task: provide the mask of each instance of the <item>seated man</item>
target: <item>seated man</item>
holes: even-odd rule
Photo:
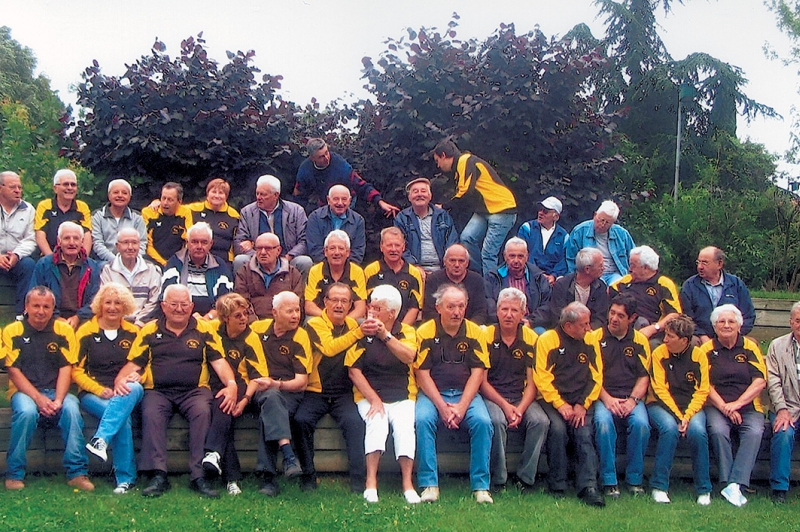
[[[342,430],[348,455],[350,488],[355,493],[362,493],[365,488],[365,456],[364,447],[365,425],[359,414],[353,398],[353,384],[344,363],[346,352],[355,342],[364,336],[356,320],[347,315],[352,299],[350,287],[337,281],[326,288],[323,313],[308,320],[307,327],[312,346],[313,364],[305,394],[294,416],[292,429],[293,437],[302,469],[300,488],[304,491],[316,489],[316,471],[314,465],[314,434],[318,421],[329,412]]]
[[[133,295],[136,306],[135,312],[125,319],[140,327],[155,316],[161,292],[161,271],[156,265],[142,258],[138,231],[134,227],[122,228],[116,238],[117,253],[112,260],[103,267],[100,276],[101,285],[111,282],[115,282],[129,288]]]
[[[494,503],[490,493],[490,455],[493,432],[492,423],[483,399],[478,393],[489,363],[482,330],[476,324],[464,318],[469,296],[463,287],[447,285],[439,288],[434,295],[438,317],[425,322],[417,331],[418,356],[415,364],[418,393],[415,414],[416,422],[418,477],[422,502],[436,502],[439,498],[438,462],[436,447],[437,430],[440,423],[448,430],[458,430],[462,425],[468,428],[470,437],[470,485],[477,503]]]
[[[659,257],[653,249],[648,246],[639,246],[631,250],[629,261],[629,273],[610,286],[609,292],[611,297],[618,293],[623,294],[630,294],[637,300],[637,319],[633,327],[650,339],[651,346],[660,344],[663,337],[663,328],[667,321],[675,317],[682,312],[677,289],[673,281],[667,277],[658,273]]]
[[[255,243],[258,236],[266,232],[274,233],[278,238],[282,249],[282,257],[302,273],[306,274],[314,262],[306,255],[306,239],[307,217],[305,210],[299,204],[280,199],[281,183],[277,177],[270,175],[264,175],[258,178],[256,186],[256,201],[244,207],[240,215],[239,228],[234,239],[234,248],[236,255],[234,262],[234,274],[254,255]]]
[[[600,479],[604,487],[604,495],[615,499],[620,497],[616,469],[616,444],[618,434],[627,433],[626,457],[627,463],[625,478],[630,494],[641,495],[645,493],[643,488],[644,456],[649,441],[650,425],[644,400],[648,390],[650,348],[645,336],[632,327],[637,318],[637,300],[630,294],[617,296],[612,300],[608,315],[608,325],[593,331],[587,335],[587,342],[599,344],[603,363],[603,384],[598,401],[594,405],[594,417],[595,437],[600,461]]]
[[[365,237],[365,225],[364,218],[350,207],[351,198],[349,189],[342,185],[334,185],[329,191],[327,197],[328,205],[317,209],[309,215],[306,233],[306,239],[308,254],[315,263],[320,262],[324,256],[324,242],[328,234],[334,230],[342,230],[349,236],[351,244],[351,260],[360,265],[364,258],[366,242]]]
[[[447,211],[431,203],[432,198],[430,182],[427,178],[419,177],[406,184],[406,190],[411,206],[399,212],[394,219],[394,226],[401,230],[407,243],[403,258],[406,262],[419,266],[425,274],[440,270],[443,266],[444,254],[447,248],[458,242],[458,234],[453,220]]]
[[[576,271],[575,258],[578,251],[586,247],[598,248],[603,255],[604,271],[602,279],[608,286],[628,273],[629,265],[628,261],[630,252],[634,245],[633,239],[627,230],[615,223],[619,215],[619,208],[613,201],[607,200],[602,203],[595,213],[593,219],[582,222],[573,229],[566,244],[566,258],[569,271]]]
[[[305,314],[310,317],[322,315],[324,291],[333,283],[340,282],[350,287],[353,293],[352,308],[348,308],[348,316],[356,319],[363,318],[366,313],[366,283],[363,271],[360,266],[349,260],[350,254],[350,241],[347,233],[341,230],[334,230],[325,238],[324,249],[325,257],[322,262],[315,264],[309,272],[305,290]]]
[[[234,291],[245,297],[250,303],[254,312],[259,319],[269,318],[273,315],[272,308],[273,299],[279,292],[290,291],[296,294],[302,301],[304,286],[301,272],[290,264],[288,259],[282,255],[282,248],[278,238],[275,234],[267,232],[256,237],[255,254],[235,273]]]
[[[120,230],[124,228],[133,228],[139,236],[141,253],[145,254],[147,246],[147,233],[142,215],[129,207],[132,191],[131,185],[123,179],[116,179],[109,182],[107,195],[109,203],[95,211],[91,215],[93,256],[103,262],[111,262],[117,254],[116,242]]]
[[[77,178],[74,172],[68,169],[61,169],[56,172],[53,179],[53,186],[55,197],[42,200],[37,205],[34,224],[36,242],[43,256],[51,254],[57,243],[58,228],[64,221],[72,221],[82,227],[82,246],[88,254],[92,250],[91,213],[86,203],[76,199],[78,190]]]
[[[26,452],[40,418],[59,425],[65,446],[63,461],[69,485],[86,492],[95,489],[87,476],[88,459],[84,447],[83,422],[77,398],[68,392],[70,386],[72,366],[76,361],[77,350],[73,330],[63,321],[54,320],[55,297],[48,288],[37,286],[29,291],[25,299],[25,318],[21,321],[14,321],[3,329],[2,353],[8,370],[9,382],[8,396],[12,412],[11,431],[6,459],[7,465],[5,484],[6,490],[22,490],[25,486],[23,481],[26,470]]]
[[[368,295],[379,285],[388,284],[393,286],[400,292],[402,299],[402,306],[397,316],[397,320],[403,323],[412,325],[416,322],[422,303],[423,281],[419,268],[408,263],[404,259],[405,240],[401,231],[395,227],[386,227],[381,232],[380,248],[383,258],[368,265],[364,270]]]
[[[195,319],[192,315],[193,306],[189,290],[185,285],[177,284],[165,288],[161,307],[165,317],[149,323],[140,330],[129,352],[128,361],[115,378],[115,389],[124,386],[132,373],[143,370],[145,394],[142,403],[142,444],[139,456],[139,470],[151,472],[150,484],[141,491],[145,497],[158,497],[170,488],[167,472],[167,427],[176,410],[185,417],[189,425],[189,465],[191,479],[190,488],[204,496],[215,498],[219,495],[204,478],[201,462],[204,455],[204,442],[210,425],[212,394],[209,388],[209,364],[225,386],[216,396],[224,398],[220,408],[230,413],[236,405],[238,391],[233,371],[224,358],[223,348],[219,336],[205,321]]]
[[[209,225],[204,222],[199,222],[188,229],[187,234],[187,248],[180,251],[170,258],[165,267],[162,279],[162,295],[168,286],[178,283],[187,286],[192,296],[196,317],[204,319],[214,319],[216,315],[215,302],[218,297],[233,290],[232,276],[228,264],[210,253],[213,241],[213,234]]]
[[[525,294],[515,288],[505,288],[499,292],[496,305],[499,324],[486,327],[485,339],[489,354],[490,367],[481,386],[481,394],[484,398],[494,429],[491,457],[491,484],[496,489],[500,489],[507,483],[506,445],[508,429],[524,431],[524,447],[517,469],[518,484],[524,493],[532,493],[537,471],[541,449],[546,439],[550,421],[535,400],[537,391],[533,378],[533,370],[535,359],[535,346],[538,336],[533,330],[523,324],[523,318],[527,310]]]
[[[90,319],[93,315],[90,304],[99,289],[100,279],[100,268],[97,262],[87,257],[86,252],[82,247],[84,232],[80,226],[72,222],[63,222],[58,229],[58,243],[53,254],[39,258],[32,274],[30,287],[44,286],[50,289],[55,296],[56,302],[55,316],[65,320],[75,331],[81,322]]]
[[[446,284],[462,285],[468,293],[473,295],[467,302],[465,318],[481,326],[487,322],[488,315],[487,302],[485,296],[485,285],[481,275],[468,269],[470,262],[469,252],[462,244],[455,244],[446,249],[444,256],[444,269],[434,272],[426,277],[424,292],[423,319],[427,320],[438,316],[435,306],[435,299],[433,295],[440,287]]]
[[[163,268],[166,264],[168,259],[184,247],[187,229],[192,225],[192,212],[182,203],[183,197],[183,188],[180,184],[173,182],[168,182],[162,188],[158,207],[147,206],[142,211],[142,215],[147,231],[147,249],[146,254],[148,258]]]
[[[568,232],[557,223],[562,211],[562,203],[558,198],[551,196],[538,203],[538,214],[536,219],[527,221],[520,226],[517,236],[526,242],[531,263],[539,267],[546,275],[551,286],[555,283],[556,279],[568,273],[565,252],[565,246],[568,239]]]
[[[510,287],[516,288],[526,295],[527,306],[524,318],[529,326],[534,326],[534,314],[537,309],[547,304],[551,295],[551,286],[543,272],[536,266],[528,262],[528,254],[526,242],[517,237],[513,237],[506,242],[503,253],[505,264],[487,274],[484,279],[486,288],[487,304],[489,311],[489,322],[496,322],[497,297],[502,289]]]
[[[598,398],[602,386],[603,362],[596,342],[588,343],[583,339],[590,330],[590,310],[580,302],[572,302],[562,310],[558,327],[545,332],[537,341],[534,380],[541,396],[538,402],[550,420],[550,428],[547,440],[547,452],[549,468],[548,481],[550,491],[557,497],[562,497],[567,487],[568,460],[567,455],[567,444],[570,439],[575,447],[575,475],[579,498],[587,505],[605,507],[604,497],[597,489],[598,462],[592,436],[594,404]]]
[[[10,280],[16,288],[15,314],[20,315],[24,312],[24,300],[28,290],[32,273],[35,266],[35,262],[31,255],[36,248],[34,228],[34,209],[30,204],[22,200],[22,187],[20,177],[13,171],[0,172],[0,205],[3,211],[0,221],[0,277]]]

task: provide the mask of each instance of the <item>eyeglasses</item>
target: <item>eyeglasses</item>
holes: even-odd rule
[[[279,245],[275,246],[270,246],[263,245],[259,246],[256,246],[255,249],[257,251],[265,251],[270,252],[280,247]]]
[[[77,182],[60,182],[59,185],[66,188],[67,187],[71,188],[72,187],[78,188],[76,187],[78,186]]]
[[[349,305],[350,303],[350,299],[346,298],[331,298],[325,297],[325,299],[335,304]]]
[[[172,310],[180,309],[183,310],[187,310],[191,309],[193,302],[170,302],[164,301],[165,305]]]
[[[696,265],[702,265],[707,266],[714,263],[719,262],[715,260],[710,261],[706,260],[697,260],[695,261]]]

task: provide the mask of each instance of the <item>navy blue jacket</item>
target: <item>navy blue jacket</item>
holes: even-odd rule
[[[440,266],[443,266],[443,257],[447,248],[453,244],[458,243],[459,237],[453,221],[449,213],[441,208],[431,205],[432,210],[431,233],[433,244],[440,261]],[[394,220],[394,225],[402,231],[406,239],[406,249],[403,256],[404,260],[411,264],[418,264],[421,257],[421,236],[418,218],[411,206],[397,214]]]
[[[566,230],[558,224],[555,225],[555,230],[548,242],[546,248],[543,247],[540,225],[537,220],[531,220],[521,225],[517,236],[526,241],[529,255],[529,262],[537,266],[546,273],[555,277],[559,277],[567,274],[566,251],[565,247],[569,236]]]
[[[79,307],[76,313],[82,321],[91,319],[93,315],[90,305],[99,289],[101,268],[98,262],[93,259],[87,257],[85,251],[81,250],[83,261],[80,272],[80,278],[78,290],[78,303]],[[61,289],[61,275],[57,265],[60,259],[61,250],[57,246],[54,253],[40,258],[35,265],[31,278],[29,289],[40,285],[49,288],[55,296],[55,305],[54,316],[59,317],[62,294]]]
[[[314,263],[321,262],[324,258],[324,240],[333,229],[332,213],[328,205],[317,209],[309,215],[306,228],[306,252],[312,259]],[[346,211],[346,217],[341,228],[350,238],[350,260],[360,265],[363,260],[366,246],[365,227],[365,221],[361,215],[351,208]]]
[[[712,338],[717,337],[710,321],[710,315],[715,307],[708,292],[699,275],[694,275],[685,281],[681,289],[679,296],[683,312],[692,318],[696,325],[695,336],[707,335]],[[725,304],[733,304],[741,311],[743,318],[743,324],[741,328],[741,335],[748,335],[753,328],[755,320],[755,310],[748,290],[744,283],[736,276],[723,271],[724,278],[723,283],[723,293],[717,306]]]
[[[527,301],[527,311],[525,317],[529,319],[532,327],[534,323],[534,314],[538,308],[549,302],[552,290],[548,280],[544,276],[542,271],[529,263],[526,267],[525,275],[528,282],[526,293]],[[508,279],[508,266],[504,264],[495,270],[487,273],[484,279],[489,317],[489,323],[497,323],[497,299],[500,291],[509,286]]]

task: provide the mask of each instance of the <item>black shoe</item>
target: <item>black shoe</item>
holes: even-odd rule
[[[619,499],[620,495],[620,491],[617,485],[607,485],[603,487],[603,492],[604,496],[613,499]]]
[[[307,475],[303,474],[300,479],[300,487],[301,491],[307,492],[312,491],[317,489],[317,483],[315,475]]]
[[[494,483],[490,485],[490,491],[493,495],[494,494],[500,493],[504,491],[506,487],[506,484]]]
[[[288,479],[292,479],[297,477],[302,474],[302,469],[296,460],[284,460],[283,464],[284,472],[284,476]]]
[[[171,488],[171,485],[166,475],[156,474],[152,479],[146,488],[142,489],[142,495],[146,497],[159,497]]]
[[[578,494],[579,499],[580,499],[586,504],[590,506],[601,507],[605,507],[605,501],[603,496],[596,488],[592,487],[586,487],[581,490]]]
[[[772,490],[772,501],[777,504],[785,504],[787,501],[787,491],[783,490]]]
[[[276,497],[280,493],[280,489],[277,483],[274,478],[264,481],[260,489],[259,488],[259,493],[269,497]]]
[[[520,479],[518,479],[515,484],[517,488],[521,493],[526,494],[531,494],[535,493],[536,489],[534,485],[528,483]]]
[[[210,482],[203,478],[199,478],[191,481],[190,484],[190,489],[206,497],[211,498],[219,498],[220,496],[219,492],[213,489],[212,488]]]
[[[640,485],[629,485],[631,484],[627,485],[627,490],[631,495],[636,496],[640,496],[645,495],[646,492],[645,492],[644,488]]]

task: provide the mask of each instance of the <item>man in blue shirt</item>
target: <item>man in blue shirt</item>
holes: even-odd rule
[[[529,255],[529,261],[537,266],[543,271],[551,286],[555,283],[555,279],[568,273],[565,252],[565,248],[568,238],[568,233],[564,228],[557,224],[562,211],[562,202],[554,196],[550,196],[539,203],[537,219],[524,222],[518,231],[518,236],[526,242]]]

